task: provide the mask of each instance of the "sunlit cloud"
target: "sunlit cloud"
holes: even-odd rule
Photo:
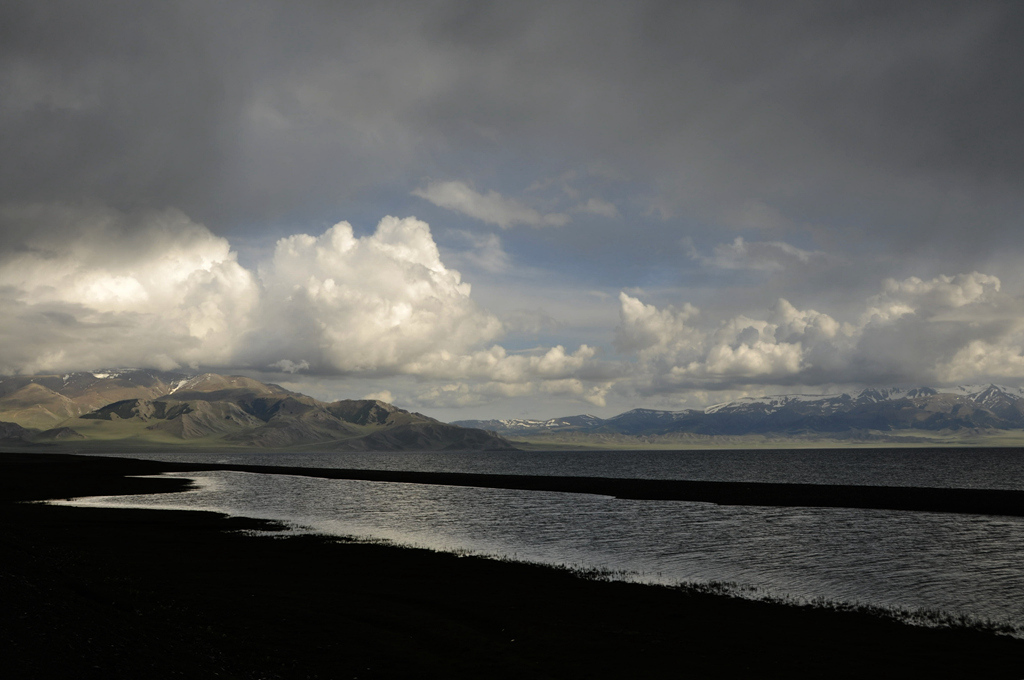
[[[279,355],[282,347],[294,351],[293,361],[305,360],[319,372],[347,372],[375,371],[399,374],[426,355],[447,352],[457,355],[501,335],[502,327],[497,318],[480,309],[470,298],[471,286],[462,280],[460,272],[445,267],[427,224],[412,218],[401,219],[385,217],[372,235],[356,237],[349,223],[341,222],[317,237],[301,234],[280,240],[270,260],[259,267],[259,278],[264,291],[261,322],[246,347],[248,363],[258,366],[265,356]]]
[[[620,322],[615,332],[618,349],[635,357],[629,385],[641,392],[672,392],[693,389],[732,390],[751,385],[802,385],[904,383],[939,386],[967,380],[1024,379],[1024,317],[1021,300],[1002,293],[997,277],[976,273],[923,280],[915,277],[883,282],[883,292],[865,299],[859,315],[847,322],[813,309],[800,309],[783,298],[759,317],[737,316],[716,319],[688,305],[682,309],[656,307],[624,293],[620,297]]]
[[[0,262],[0,300],[9,321],[3,325],[0,370],[6,373],[89,368],[116,365],[154,365],[164,368],[204,364],[221,366],[232,361],[260,304],[260,286],[255,276],[239,265],[227,242],[173,210],[142,217],[146,227],[140,230],[135,223],[119,213],[101,209],[34,208],[36,218],[58,221],[77,219],[78,228],[73,236],[52,237],[44,233],[29,241],[26,249],[10,254]]]
[[[411,218],[384,217],[371,234],[357,237],[349,223],[340,222],[319,235],[297,234],[279,239],[271,255],[253,272],[241,266],[227,241],[175,211],[133,217],[108,210],[68,211],[62,208],[42,212],[52,218],[79,220],[78,238],[52,239],[42,236],[0,262],[0,308],[12,322],[0,329],[0,369],[5,373],[28,373],[132,365],[167,369],[206,367],[297,375],[405,376],[442,381],[471,381],[473,394],[481,394],[478,384],[490,384],[485,393],[568,393],[592,400],[594,392],[570,381],[596,379],[609,371],[595,360],[596,350],[584,344],[571,351],[560,345],[512,354],[495,342],[507,329],[499,319],[473,302],[470,284],[444,263],[427,223]],[[536,326],[534,332],[554,322],[539,312],[517,326]],[[451,400],[450,390],[439,390],[438,399]],[[500,250],[500,242],[482,244]]]

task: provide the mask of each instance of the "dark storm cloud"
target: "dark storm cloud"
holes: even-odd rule
[[[229,84],[211,63],[211,37],[192,23],[185,8],[167,4],[59,3],[6,3],[0,11],[0,76],[5,94],[0,110],[4,160],[0,167],[0,200],[26,202],[85,199],[124,206],[193,201],[211,181],[216,182],[222,164],[221,149],[231,144],[231,119],[236,108],[229,104]]]
[[[920,3],[674,4],[606,8],[604,12],[584,12],[567,5],[532,15],[534,22],[510,22],[515,41],[499,41],[485,50],[468,36],[455,43],[477,57],[436,118],[447,122],[472,118],[539,156],[550,149],[572,164],[600,159],[659,188],[662,201],[676,217],[698,216],[729,228],[781,230],[790,225],[815,225],[823,241],[847,238],[839,229],[884,228],[890,238],[916,245],[925,234],[956,240],[968,222],[982,241],[988,228],[997,236],[1020,209],[1016,188],[1021,180],[1021,125],[1014,113],[1022,102],[1021,56],[1017,48],[1022,12],[1013,5]],[[492,13],[459,27],[487,25]],[[772,212],[780,219],[764,220],[757,213]]]
[[[837,229],[900,227],[895,237],[910,243],[928,233],[950,237],[969,220],[978,240],[1004,229],[1020,208],[1016,189],[1022,178],[1022,56],[1018,47],[1024,9],[1014,3],[612,3],[418,4],[246,3],[6,3],[0,23],[0,70],[5,92],[0,114],[4,161],[0,169],[0,201],[89,200],[119,206],[175,207],[213,225],[333,212],[355,201],[407,196],[429,174],[434,180],[480,178],[480,189],[506,191],[502,183],[602,161],[629,176],[676,216],[696,216],[730,230],[812,225],[822,242],[849,238]],[[766,207],[779,217],[773,227],[753,217]]]

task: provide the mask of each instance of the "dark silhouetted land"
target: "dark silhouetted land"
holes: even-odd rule
[[[1020,678],[1024,672],[1024,642],[983,631],[914,628],[864,613],[806,609],[651,586],[587,580],[549,568],[309,536],[280,538],[247,535],[238,529],[274,528],[265,523],[208,513],[60,507],[14,501],[102,494],[168,491],[182,488],[184,480],[125,478],[183,467],[159,462],[36,454],[1,454],[0,463],[0,540],[3,546],[0,585],[0,641],[5,677],[188,678],[514,677],[519,678],[738,677],[953,677]]]

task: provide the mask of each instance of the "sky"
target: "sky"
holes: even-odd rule
[[[849,391],[871,386],[1024,385],[1024,4],[1014,2],[303,2],[14,2],[0,9],[0,374],[37,374],[129,366],[250,375],[323,399],[376,397],[443,420],[616,414],[632,408],[697,409],[744,396]]]

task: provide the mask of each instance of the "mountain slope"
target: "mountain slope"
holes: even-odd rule
[[[346,400],[328,403],[280,387],[239,376],[162,374],[127,370],[113,372],[0,379],[0,420],[11,421],[11,431],[2,437],[9,445],[28,441],[122,448],[181,446],[287,448],[297,447],[340,450],[469,449],[510,449],[512,445],[491,433],[445,424],[377,400]],[[119,397],[93,408],[88,407],[109,396]]]
[[[44,429],[53,427],[69,418],[78,416],[117,401],[129,399],[152,399],[169,392],[174,382],[188,378],[183,374],[129,369],[94,373],[78,372],[61,375],[17,376],[0,378],[0,420],[16,422],[25,427]]]
[[[619,438],[624,437],[669,437],[687,435],[711,437],[731,437],[751,435],[818,435],[843,439],[860,434],[917,431],[946,432],[1012,430],[1024,430],[1024,390],[993,385],[964,386],[942,391],[929,388],[895,388],[867,389],[857,394],[813,395],[782,395],[745,399],[711,406],[703,410],[666,411],[635,409],[607,419],[585,416],[539,421],[518,420],[456,421],[459,426],[484,428],[504,436],[530,439],[559,437],[584,441],[589,437]]]

